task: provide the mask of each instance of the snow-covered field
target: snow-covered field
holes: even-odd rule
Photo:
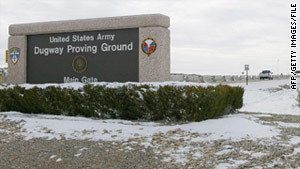
[[[19,134],[26,136],[24,138],[29,139],[39,137],[50,139],[54,138],[59,139],[63,136],[68,139],[82,139],[115,141],[120,140],[124,141],[131,138],[150,137],[157,133],[165,133],[179,129],[191,133],[208,134],[203,137],[191,138],[191,141],[208,141],[222,139],[226,139],[239,140],[247,138],[248,139],[252,139],[276,136],[277,135],[276,128],[268,126],[264,126],[254,121],[256,119],[254,116],[243,114],[228,115],[220,119],[215,119],[179,125],[161,125],[160,123],[146,122],[134,122],[122,120],[95,120],[79,117],[54,116],[44,115],[33,115],[23,114],[16,112],[6,112],[1,114],[7,115],[7,118],[14,121],[24,120],[23,124],[26,131]]]
[[[153,144],[154,136],[165,135],[176,141],[184,142],[188,144],[194,142],[208,142],[223,139],[235,141],[264,139],[270,143],[280,135],[280,127],[295,127],[300,129],[300,124],[279,122],[277,126],[273,125],[269,125],[259,120],[259,117],[268,117],[272,116],[271,114],[300,115],[300,109],[297,105],[296,99],[298,95],[296,91],[288,89],[287,85],[289,84],[289,80],[275,80],[271,81],[252,82],[247,87],[243,84],[230,84],[234,86],[242,86],[245,88],[244,101],[244,105],[239,111],[242,113],[227,115],[218,119],[213,119],[204,121],[178,125],[169,125],[151,122],[136,122],[121,120],[97,120],[80,117],[52,116],[48,115],[40,115],[24,114],[17,112],[0,112],[0,121],[6,119],[17,121],[22,120],[22,130],[16,134],[25,136],[25,139],[38,138],[52,139],[53,138],[59,139],[63,138],[70,139],[83,139],[113,141],[125,141],[132,140],[137,142],[141,139],[140,144],[157,148],[157,153],[169,153],[171,158],[183,163],[187,162],[185,154],[190,151],[192,147],[186,146],[180,146],[175,150],[171,148],[164,151],[159,150],[159,144]],[[294,136],[288,144],[296,144],[300,143],[300,137]],[[230,164],[222,164],[216,168],[225,168],[235,166]],[[168,82],[168,84],[186,85],[186,83]],[[196,152],[193,155],[197,157],[201,157],[202,153]],[[73,88],[78,88],[82,84],[74,84]],[[262,113],[264,114],[250,114],[245,112]],[[260,157],[265,154],[253,154]],[[0,132],[9,132],[2,129]],[[114,84],[111,86],[116,86],[121,84]],[[32,87],[30,84],[25,87]],[[166,157],[166,161],[171,160]],[[227,152],[218,152],[222,154]],[[235,165],[239,164],[237,161]]]
[[[240,111],[257,112],[265,113],[282,114],[289,114],[300,115],[300,110],[297,104],[297,91],[288,89],[289,87],[289,78],[284,80],[277,80],[258,82],[252,82],[247,86],[244,84],[238,84],[239,86],[243,86],[245,89],[244,98],[244,105]]]

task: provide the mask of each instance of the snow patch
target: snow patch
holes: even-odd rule
[[[49,157],[51,158],[49,159],[52,159],[58,156],[54,155],[53,155]]]
[[[61,162],[62,160],[63,159],[59,158],[55,161],[57,162]]]
[[[299,144],[300,142],[300,137],[298,136],[294,136],[291,138],[289,143],[292,144]]]
[[[227,163],[222,163],[218,164],[215,168],[216,169],[227,169],[231,167],[232,167],[232,165]]]
[[[255,117],[250,115],[242,114],[236,114],[224,116],[223,118],[190,123],[180,125],[166,126],[162,126],[158,123],[141,122],[132,126],[132,122],[124,120],[106,120],[106,123],[101,120],[97,120],[80,117],[75,117],[59,116],[59,118],[51,117],[50,119],[48,115],[33,115],[14,112],[2,112],[7,115],[7,119],[15,121],[23,120],[22,124],[25,129],[24,132],[17,133],[24,136],[27,140],[34,138],[61,139],[62,136],[67,139],[74,139],[81,140],[88,139],[96,141],[98,140],[111,141],[126,141],[131,138],[151,137],[156,133],[166,133],[170,130],[180,129],[186,132],[203,134],[208,133],[205,137],[201,137],[191,138],[191,141],[197,142],[198,141],[208,141],[222,139],[240,140],[245,138],[250,139],[263,138],[276,136],[280,133],[275,127],[262,125],[254,121]],[[83,131],[94,131],[84,135],[82,133]],[[184,140],[186,140],[190,137],[185,137]],[[139,129],[143,126],[143,130]],[[50,130],[53,132],[46,132]],[[117,132],[121,130],[123,132]]]
[[[252,153],[251,157],[252,156],[254,158],[260,158],[265,155],[267,155],[267,153],[258,152],[256,153]]]
[[[229,84],[232,86],[241,86],[245,88],[244,98],[243,96],[244,106],[239,111],[254,112],[266,113],[281,114],[287,114],[300,115],[300,107],[298,107],[296,99],[298,94],[296,90],[286,89],[279,87],[285,85],[289,85],[289,79],[282,80],[275,80],[259,82],[252,82],[247,86],[244,84]],[[272,93],[269,89],[273,88],[276,87],[283,89]]]
[[[277,123],[281,126],[287,128],[300,128],[300,124],[298,123],[291,123],[279,122],[275,122]]]
[[[76,157],[78,157],[82,154],[80,153],[76,154],[73,155]]]
[[[233,151],[234,150],[225,149],[223,150],[222,150],[218,152],[214,153],[217,155],[220,155],[227,154]]]

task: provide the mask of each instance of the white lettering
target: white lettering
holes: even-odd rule
[[[86,44],[83,46],[76,46],[68,45],[67,48],[67,53],[91,53],[96,54],[97,52],[97,46],[89,46]]]
[[[84,76],[81,78],[81,82],[84,83],[89,83],[98,82],[98,79],[93,77],[87,78],[89,77]]]
[[[92,34],[91,36],[85,35],[73,35],[72,37],[72,41],[75,42],[79,42],[90,41],[94,41],[94,37]]]
[[[115,37],[115,34],[113,34],[101,35],[99,32],[97,39],[98,40],[107,40],[114,41]]]
[[[44,48],[34,47],[34,54],[36,55],[40,55],[38,54],[46,56],[53,54],[62,55],[63,53],[64,48],[63,47],[49,48]]]
[[[71,77],[64,77],[64,83],[68,83],[79,82],[79,79],[75,77],[69,78]]]
[[[110,45],[106,43],[102,43],[101,48],[101,49],[103,52],[116,51],[132,51],[133,49],[133,42],[132,42],[128,44],[120,44],[114,45]]]
[[[55,37],[56,36],[50,36],[49,41],[51,43],[60,43],[69,42],[70,40],[70,36],[64,37],[59,36]]]

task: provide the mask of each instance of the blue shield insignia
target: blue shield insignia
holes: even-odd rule
[[[18,61],[20,57],[20,48],[12,48],[9,50],[10,56],[12,63],[16,64]]]

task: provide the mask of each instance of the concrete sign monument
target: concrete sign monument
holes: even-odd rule
[[[101,81],[114,82],[127,82],[166,81],[170,80],[170,33],[168,28],[170,25],[169,17],[159,14],[154,14],[150,15],[144,15],[106,18],[78,20],[10,25],[9,30],[9,49],[8,74],[8,83],[18,84],[23,83],[56,83],[79,82],[97,82]]]

